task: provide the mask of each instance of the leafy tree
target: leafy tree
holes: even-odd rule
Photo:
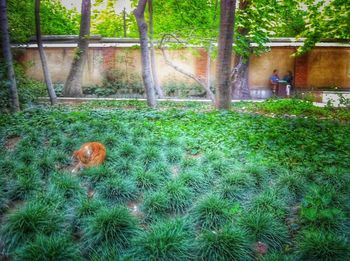
[[[91,0],[82,0],[81,13],[80,34],[79,32],[78,46],[75,51],[75,53],[69,74],[65,83],[64,88],[64,96],[70,96],[75,97],[82,96],[82,77],[84,65],[86,61],[89,42],[90,30],[91,5]]]
[[[78,34],[79,26],[79,14],[74,10],[68,10],[63,6],[59,0],[41,0],[41,7],[40,11],[42,28],[42,34],[54,34],[58,35],[73,34]],[[33,11],[35,8],[34,1],[20,0],[8,0],[8,16],[11,40],[15,42],[27,42],[35,33],[35,16]]]
[[[301,37],[305,37],[304,45],[298,50],[298,54],[304,53],[310,50],[318,42],[323,38],[343,40],[347,40],[349,43],[350,35],[350,1],[346,0],[328,0],[330,1],[322,0],[317,1],[307,0],[301,1],[305,5],[304,7],[307,11],[304,17],[307,23],[305,29],[298,35]]]
[[[9,94],[11,111],[16,112],[20,110],[19,100],[18,96],[17,87],[14,69],[10,44],[9,29],[8,25],[7,12],[6,0],[0,0],[0,27],[1,37],[2,41],[1,42],[3,53],[4,60],[7,71]]]

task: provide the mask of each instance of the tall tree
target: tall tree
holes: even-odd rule
[[[18,96],[17,87],[14,69],[10,44],[9,31],[8,23],[7,14],[6,0],[0,0],[0,29],[2,41],[2,45],[4,61],[7,68],[7,76],[9,81],[8,86],[9,90],[10,106],[12,112],[16,112],[20,110],[19,100]]]
[[[82,0],[81,15],[80,31],[78,41],[78,46],[75,51],[75,53],[69,74],[65,83],[64,88],[64,93],[63,91],[64,96],[78,97],[82,95],[82,78],[84,66],[87,58],[88,47],[89,43],[90,30],[91,4],[91,0]]]
[[[153,0],[148,0],[149,21],[149,32],[150,46],[151,62],[152,76],[155,89],[159,97],[160,98],[164,98],[163,90],[161,88],[160,84],[159,84],[157,68],[155,56],[155,53],[153,39]]]
[[[157,102],[156,101],[155,92],[152,80],[151,71],[150,53],[148,47],[148,27],[144,17],[145,9],[148,0],[139,0],[137,7],[134,11],[135,18],[136,18],[139,31],[141,51],[142,73],[142,77],[146,92],[147,98],[147,102],[150,107],[155,107]]]
[[[39,0],[35,0],[35,17],[36,37],[37,43],[43,70],[44,77],[46,84],[51,104],[52,105],[56,104],[57,102],[57,97],[51,80],[51,76],[49,71],[48,68],[46,56],[43,46],[42,42],[41,33],[40,12],[40,7],[41,1]]]
[[[219,109],[229,109],[231,104],[231,92],[230,79],[231,71],[232,55],[233,33],[236,0],[222,0],[220,4],[220,8],[221,12],[220,17],[220,29],[218,43],[218,56],[217,60],[216,81],[216,107]]]

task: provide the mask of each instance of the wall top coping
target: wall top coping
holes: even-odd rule
[[[105,48],[108,47],[119,47],[130,48],[134,47],[139,46],[139,39],[135,38],[105,38],[98,35],[92,35],[90,39],[89,47]],[[57,35],[50,36],[42,36],[43,43],[44,47],[53,48],[72,48],[77,47],[77,43],[78,36],[71,35],[67,36]],[[270,42],[266,43],[265,46],[270,47],[298,47],[303,45],[305,38],[295,39],[297,38],[270,38]],[[350,47],[350,40],[343,40],[343,41],[332,39],[325,39],[320,42],[316,44],[316,47]],[[32,38],[28,43],[22,44],[13,44],[12,47],[23,48],[37,48],[37,46],[35,38]],[[256,47],[259,46],[255,43],[251,43],[251,47]],[[189,45],[189,47],[201,47],[197,46]]]

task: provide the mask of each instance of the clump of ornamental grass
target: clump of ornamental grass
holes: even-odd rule
[[[302,260],[350,260],[350,246],[349,242],[347,238],[341,235],[336,234],[332,232],[322,230],[322,229],[307,229],[300,232],[297,238],[297,253],[301,261]]]
[[[18,246],[33,239],[38,232],[47,235],[58,232],[63,231],[65,226],[64,219],[64,213],[58,213],[54,207],[42,204],[41,202],[31,201],[9,213],[6,217],[0,231],[0,239],[4,244],[4,248],[7,253],[11,252]]]
[[[174,148],[169,148],[166,153],[166,157],[168,161],[168,162],[172,163],[176,163],[180,162],[183,158],[184,154],[184,152],[181,148],[177,147],[172,147]]]
[[[340,194],[345,194],[349,195],[350,191],[350,171],[342,168],[338,168],[335,166],[331,166],[333,167],[328,167],[323,170],[321,174],[317,176],[316,181],[316,182],[321,185],[328,184],[326,185],[332,188],[332,189]]]
[[[65,208],[67,199],[64,197],[63,193],[61,193],[56,190],[54,190],[49,188],[47,189],[43,189],[34,194],[33,195],[30,199],[33,202],[51,207],[51,208],[59,210],[64,209]]]
[[[267,187],[267,182],[269,179],[271,175],[271,174],[267,167],[266,167],[262,165],[252,163],[248,163],[244,168],[244,172],[248,173],[249,175],[255,179],[256,186],[259,188],[264,188],[266,185]]]
[[[37,152],[33,149],[30,147],[28,147],[18,152],[17,156],[17,160],[22,163],[26,165],[30,165],[36,162],[37,158],[36,159]]]
[[[181,181],[177,180],[172,180],[165,184],[164,188],[164,192],[168,195],[169,201],[168,209],[173,212],[176,213],[181,213],[185,211],[190,205],[192,202],[192,198],[193,194],[190,188],[186,187]]]
[[[264,191],[253,198],[250,204],[250,209],[254,211],[260,212],[264,212],[269,213],[279,218],[284,218],[287,214],[287,205],[281,193],[275,189],[269,189],[265,191]]]
[[[189,169],[179,174],[181,175],[178,176],[178,180],[185,185],[190,188],[191,188],[192,191],[196,193],[200,193],[206,190],[207,190],[211,183],[210,182],[202,173],[197,170],[191,169]]]
[[[12,158],[8,157],[4,157],[0,159],[0,173],[6,174],[13,173],[15,169],[19,166],[23,166],[24,165],[18,162],[19,161],[14,161]]]
[[[157,171],[145,170],[141,168],[136,171],[135,172],[135,178],[138,189],[139,188],[142,190],[147,190],[156,188],[164,181],[164,177],[159,173],[155,172]]]
[[[130,159],[119,158],[119,159],[109,164],[111,169],[117,174],[128,176],[132,175],[135,170],[138,166],[134,164],[136,162]]]
[[[147,166],[145,166],[147,171],[150,171],[155,173],[158,175],[159,175],[165,179],[169,178],[171,174],[171,170],[169,166],[166,162],[162,161],[157,161],[159,162],[154,162],[151,164]]]
[[[284,173],[278,177],[276,185],[278,189],[285,190],[295,200],[299,198],[305,193],[306,187],[306,182],[305,178],[301,175],[297,173],[293,173],[287,172],[285,173]]]
[[[7,196],[8,196],[6,192],[4,184],[4,179],[3,181],[0,177],[0,183],[1,181],[0,186],[0,216],[2,212],[3,213],[7,208],[9,203],[9,200]]]
[[[103,143],[107,148],[111,148],[117,146],[118,146],[118,145],[120,141],[118,137],[118,136],[113,133],[108,133],[104,135],[100,138],[101,143]]]
[[[51,157],[49,152],[47,152],[38,159],[35,164],[36,167],[44,178],[48,177],[50,173],[56,170],[56,167],[54,159]]]
[[[249,233],[255,242],[261,241],[269,246],[267,247],[277,250],[281,249],[284,244],[288,238],[288,231],[286,226],[282,222],[277,219],[271,214],[266,212],[258,211],[251,211],[244,213],[242,213],[239,223]]]
[[[105,179],[110,177],[115,176],[116,172],[115,171],[111,169],[111,167],[104,165],[99,165],[101,166],[96,166],[83,169],[79,174],[79,175],[85,179],[92,183],[91,184],[95,185],[99,182]]]
[[[54,260],[82,260],[79,249],[75,246],[71,239],[67,236],[61,235],[51,235],[49,236],[41,233],[35,236],[34,240],[26,242],[24,246],[16,250],[14,257],[15,260],[35,260],[39,261]]]
[[[213,194],[209,194],[200,199],[197,203],[192,211],[192,217],[196,225],[203,229],[216,230],[225,225],[229,221],[231,216],[229,211],[230,209],[230,204],[224,199],[217,195]]]
[[[50,137],[48,143],[49,147],[59,147],[61,146],[63,141],[65,138],[66,137],[62,134],[56,134],[58,135],[54,135]]]
[[[238,227],[234,227],[231,225],[217,231],[205,230],[199,235],[197,243],[197,249],[196,256],[198,260],[220,260],[224,261],[235,260],[253,260],[252,254],[251,243],[249,240],[249,234],[244,230]]]
[[[119,251],[114,247],[109,244],[101,244],[101,246],[95,248],[90,251],[86,259],[92,261],[112,261],[119,260],[121,261],[126,260],[124,261],[133,260],[129,258],[123,259],[120,255]]]
[[[23,200],[28,198],[38,191],[42,189],[44,183],[41,181],[39,173],[35,169],[31,167],[24,166],[15,170],[16,173],[12,179],[7,181],[7,192],[9,200]]]
[[[144,194],[143,211],[145,214],[145,218],[149,220],[154,219],[159,217],[163,217],[167,215],[168,208],[169,204],[169,197],[167,193],[163,191],[151,191]]]
[[[127,208],[120,206],[115,207],[103,207],[94,215],[85,219],[82,225],[82,229],[83,233],[81,242],[84,252],[88,252],[99,247],[103,245],[109,245],[119,250],[128,246],[132,237],[134,236],[137,230],[137,221],[135,217],[129,212]]]
[[[74,197],[76,197],[83,194],[84,190],[81,186],[79,180],[76,176],[74,176],[69,173],[55,173],[50,176],[50,188],[62,194],[66,199],[70,199]]]
[[[118,145],[119,151],[119,157],[124,159],[128,158],[132,159],[133,158],[137,155],[138,151],[138,148],[134,145],[127,141],[124,142]]]
[[[224,198],[232,200],[240,200],[247,199],[247,195],[251,194],[254,192],[255,188],[255,179],[249,174],[245,172],[241,172],[236,172],[228,173],[224,175],[223,176],[219,182],[218,188],[217,189],[220,195]]]
[[[68,153],[72,153],[75,150],[79,149],[78,145],[76,144],[80,144],[78,142],[73,139],[69,137],[65,137],[62,141],[62,147],[64,151]]]
[[[193,256],[193,242],[194,240],[186,222],[180,219],[160,221],[153,224],[148,230],[140,232],[133,240],[132,257],[135,260],[151,260],[155,261],[170,260],[176,261],[177,260],[191,260]]]
[[[210,161],[210,167],[213,174],[213,175],[218,176],[222,176],[231,172],[234,166],[233,162],[230,160],[226,158],[221,158]]]
[[[68,166],[70,164],[71,160],[71,156],[64,152],[65,151],[58,150],[54,150],[51,155],[51,158],[56,166],[57,163],[60,166]]]
[[[183,170],[188,170],[193,168],[194,169],[198,168],[200,163],[200,159],[198,158],[187,157],[185,158],[181,161],[180,165]]]
[[[145,146],[142,150],[140,159],[143,164],[147,166],[154,162],[160,161],[162,158],[162,156],[158,147],[154,146]]]
[[[107,178],[101,182],[96,186],[96,190],[99,196],[104,199],[110,200],[114,202],[125,202],[137,198],[138,194],[138,190],[136,186],[135,181],[130,178],[123,177],[119,175],[115,175]]]

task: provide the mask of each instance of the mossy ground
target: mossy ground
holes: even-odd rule
[[[347,112],[342,110],[339,118],[326,119],[327,109],[315,109],[314,117],[310,117],[310,106],[297,102],[292,103],[294,117],[285,117],[286,111],[276,102],[271,110],[271,103],[236,105],[232,112],[216,112],[209,105],[198,103],[163,103],[158,110],[148,110],[143,102],[107,102],[49,108],[43,107],[24,111],[15,115],[0,115],[0,214],[1,218],[0,253],[14,261],[34,257],[53,260],[286,260],[349,260],[350,170],[350,125],[344,118]],[[83,170],[76,175],[70,173],[72,152],[87,141],[100,141],[107,146],[107,161],[101,166]],[[254,109],[275,111],[274,118],[253,113]],[[250,113],[238,111],[243,108],[249,108]],[[306,107],[308,118],[303,116]]]

